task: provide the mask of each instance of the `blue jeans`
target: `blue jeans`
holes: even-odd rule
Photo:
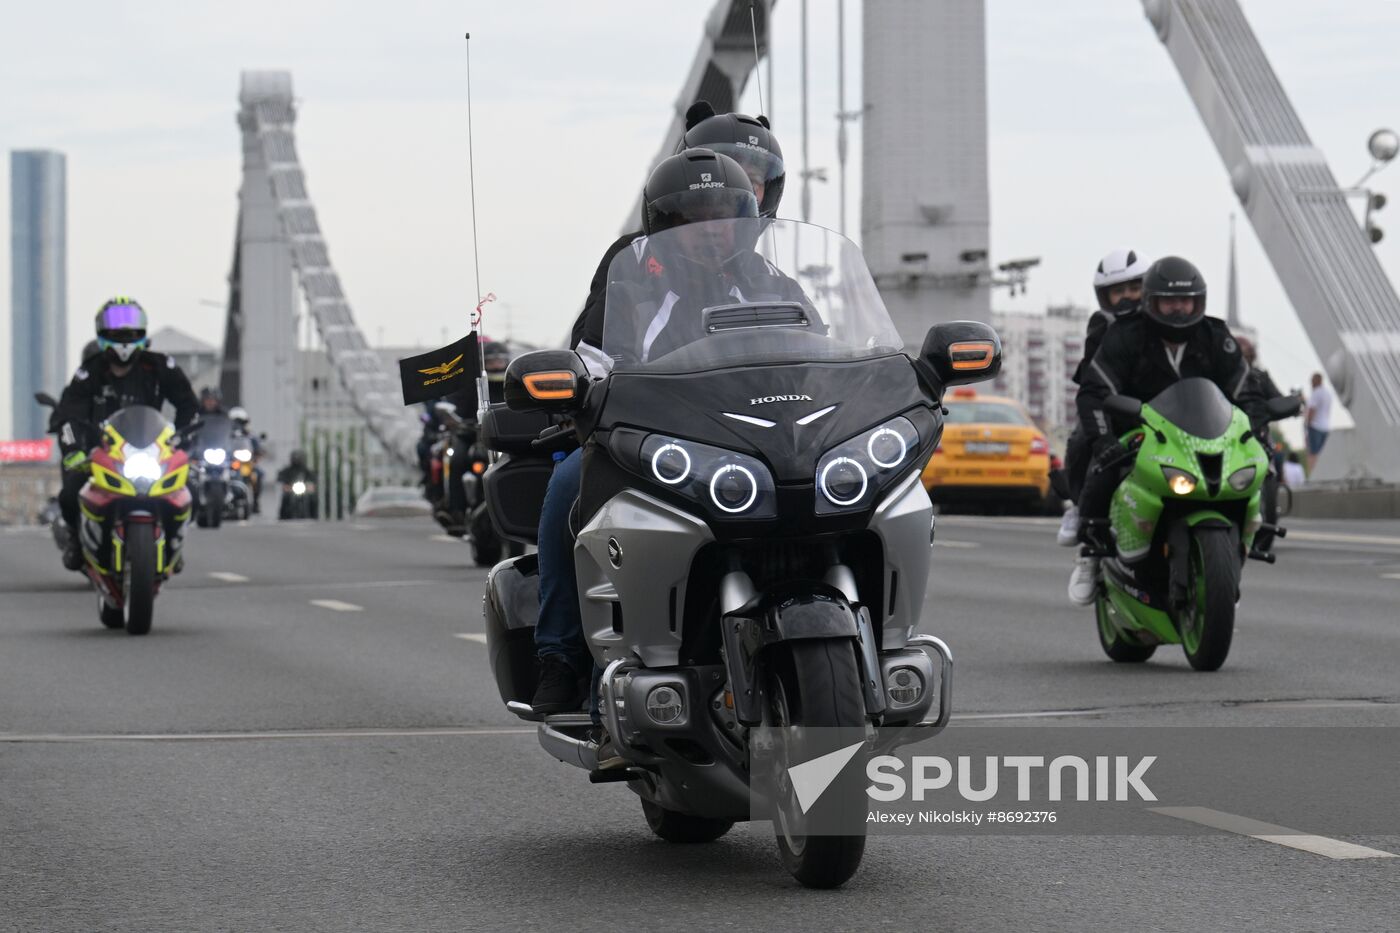
[[[560,657],[582,673],[590,659],[583,636],[573,555],[573,541],[568,525],[570,512],[580,490],[582,449],[578,449],[557,463],[549,480],[542,508],[538,533],[540,608],[534,636],[538,656],[541,660],[551,656]]]

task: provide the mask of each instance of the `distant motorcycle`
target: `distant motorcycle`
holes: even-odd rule
[[[207,414],[200,419],[191,432],[193,440],[191,444],[193,480],[191,484],[195,499],[195,517],[198,527],[220,528],[230,503],[230,464],[233,447],[233,422],[224,414]],[[246,499],[246,485],[243,492]]]
[[[279,520],[292,520],[313,519],[317,517],[316,484],[314,478],[308,475],[286,480],[281,483],[282,493],[279,508]]]
[[[137,405],[119,410],[101,426],[102,443],[91,451],[89,463],[90,478],[80,493],[82,517],[79,534],[85,561],[84,570],[97,591],[100,621],[108,628],[125,628],[130,635],[147,635],[152,625],[155,598],[163,582],[179,564],[183,527],[191,515],[192,498],[187,486],[190,469],[188,455],[174,446],[175,429],[156,409]]]
[[[441,441],[434,448],[434,457],[441,463],[438,469],[440,492],[436,498],[434,516],[446,533],[454,537],[469,536],[474,562],[477,566],[490,567],[499,561],[504,550],[510,557],[524,554],[524,546],[516,542],[504,542],[491,521],[485,499],[483,477],[490,464],[490,453],[480,441],[475,418],[462,418],[452,403],[442,402],[435,407],[443,425]]]

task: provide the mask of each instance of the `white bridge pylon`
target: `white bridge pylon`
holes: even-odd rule
[[[416,463],[417,422],[411,409],[403,407],[399,378],[370,346],[356,323],[331,260],[298,156],[294,137],[295,108],[289,71],[255,71],[242,73],[239,119],[243,145],[243,182],[240,191],[239,227],[233,268],[222,384],[230,402],[246,406],[265,428],[280,458],[299,444],[301,434],[293,276],[299,281],[307,309],[333,367],[353,406],[387,451],[408,465]]]

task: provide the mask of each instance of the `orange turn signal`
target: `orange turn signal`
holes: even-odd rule
[[[953,371],[973,371],[985,369],[991,365],[995,355],[995,345],[992,341],[978,340],[952,343],[948,350]]]
[[[474,461],[471,468],[473,473],[479,475],[485,472],[486,465],[483,461]]]
[[[536,400],[555,400],[570,399],[574,397],[576,385],[574,373],[565,370],[530,373],[523,376],[523,382],[529,395]]]

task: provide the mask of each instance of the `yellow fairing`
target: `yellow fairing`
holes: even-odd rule
[[[152,486],[149,494],[154,497],[168,495],[173,493],[185,487],[187,482],[189,467],[186,463],[164,476]]]
[[[94,461],[91,468],[91,478],[93,483],[104,490],[120,495],[133,496],[137,494],[134,485],[124,477],[119,474]]]
[[[124,457],[124,453],[123,449],[125,442],[122,436],[112,425],[108,424],[104,426],[104,435],[108,440],[108,452],[112,459],[120,462]]]

